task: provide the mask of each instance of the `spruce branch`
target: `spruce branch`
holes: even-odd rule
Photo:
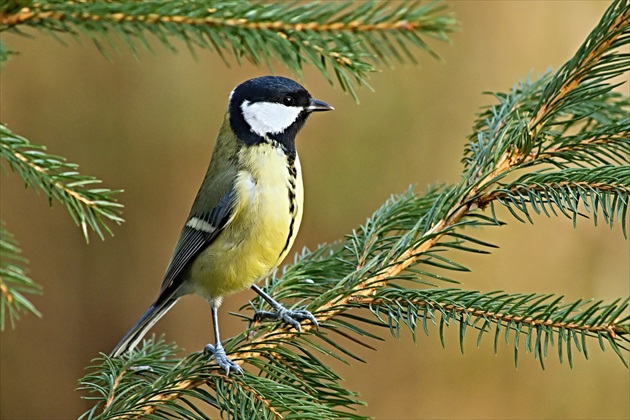
[[[11,233],[6,230],[4,222],[0,220],[0,330],[3,332],[8,318],[12,328],[14,328],[21,315],[27,313],[32,313],[38,316],[42,315],[27,298],[26,295],[41,294],[41,286],[37,284],[27,276],[24,267],[27,261],[20,255],[21,251],[16,240]]]
[[[561,303],[562,296],[530,294],[510,294],[498,291],[487,293],[474,292],[458,289],[435,289],[419,290],[396,288],[384,288],[374,297],[354,299],[355,303],[369,309],[382,320],[381,314],[386,314],[388,319],[382,321],[388,324],[393,334],[398,336],[401,321],[407,325],[415,339],[416,326],[421,322],[425,335],[429,335],[428,323],[439,324],[440,341],[445,347],[444,328],[452,321],[459,324],[460,348],[463,354],[465,331],[469,326],[478,330],[477,343],[479,347],[483,335],[494,328],[494,352],[498,353],[498,337],[503,332],[506,343],[510,344],[510,335],[513,335],[515,363],[518,363],[519,347],[519,334],[525,334],[525,351],[534,354],[543,368],[549,345],[554,345],[554,336],[558,340],[557,347],[559,358],[563,362],[563,352],[575,343],[576,350],[588,358],[587,337],[596,337],[600,341],[619,337],[626,343],[630,342],[627,336],[630,332],[629,297],[622,302],[616,301],[609,304],[580,300],[569,303]],[[610,345],[627,368],[628,363],[621,351],[628,351],[628,346],[611,339]],[[570,351],[567,358],[569,365],[574,365]]]
[[[619,53],[618,48],[628,43],[630,20],[630,9],[626,1],[615,1],[607,10],[596,28],[592,31],[587,40],[579,49],[572,59],[563,66],[542,93],[535,115],[531,120],[529,126],[533,138],[541,131],[547,122],[554,119],[566,109],[573,107],[577,103],[599,96],[601,88],[608,90],[601,80],[609,79],[627,72],[630,61],[630,56],[626,53]]]
[[[146,34],[152,34],[161,44],[174,51],[173,38],[184,42],[192,53],[197,49],[210,49],[219,54],[227,64],[226,56],[231,55],[239,62],[244,59],[259,66],[265,64],[271,68],[273,61],[281,62],[295,74],[301,75],[305,64],[313,65],[333,84],[333,74],[341,87],[356,97],[355,86],[365,84],[369,73],[376,71],[375,65],[384,64],[416,62],[412,49],[416,48],[437,57],[425,38],[448,41],[448,34],[456,29],[456,22],[439,3],[407,2],[403,5],[372,0],[358,4],[351,1],[310,3],[304,4],[295,2],[253,3],[246,1],[225,1],[209,0],[192,2],[159,0],[148,2],[112,1],[93,1],[76,3],[71,1],[16,1],[0,10],[0,31],[20,32],[23,26],[53,33],[85,34],[91,38],[100,50],[104,51],[103,40],[117,48],[111,36],[115,33],[135,52],[139,45],[151,50]]]
[[[320,323],[319,333],[306,323],[299,332],[281,326],[250,323],[250,328],[225,342],[226,350],[237,363],[247,363],[269,382],[251,381],[261,396],[295,386],[319,403],[299,410],[332,418],[350,416],[352,408],[361,402],[338,385],[340,378],[327,366],[325,358],[362,360],[347,345],[347,339],[370,349],[379,336],[366,330],[367,325],[387,328],[397,337],[402,322],[415,335],[418,324],[428,333],[430,324],[436,324],[443,344],[445,327],[459,327],[460,349],[467,331],[476,330],[478,345],[487,332],[493,335],[495,350],[501,337],[513,345],[517,363],[522,341],[526,352],[533,354],[543,366],[550,347],[556,347],[559,359],[572,365],[576,350],[588,358],[587,342],[597,340],[602,350],[610,347],[627,367],[630,320],[628,298],[607,302],[580,299],[566,303],[561,295],[529,293],[486,292],[439,286],[453,281],[446,274],[468,270],[454,259],[452,251],[487,253],[495,246],[477,237],[480,232],[466,227],[505,226],[496,213],[497,206],[506,206],[519,221],[519,213],[533,222],[532,211],[551,217],[563,213],[575,220],[582,216],[602,217],[608,225],[625,222],[630,194],[630,170],[628,164],[628,98],[614,92],[613,78],[630,70],[628,55],[619,50],[630,42],[630,23],[627,0],[614,1],[578,52],[559,71],[519,82],[510,92],[493,94],[499,102],[480,114],[465,150],[462,180],[457,184],[432,188],[421,195],[410,190],[387,201],[364,225],[350,233],[342,242],[302,253],[283,273],[268,277],[264,290],[282,301],[293,300],[295,306],[307,306]],[[248,407],[237,416],[252,417],[263,406],[246,405],[255,398],[249,385],[250,375],[240,378],[226,377],[199,352],[180,360],[160,352],[162,342],[150,340],[126,358],[112,360],[105,356],[82,382],[83,389],[95,394],[96,405],[85,417],[111,418],[111,412],[129,413],[131,399],[143,407],[140,416],[151,414],[160,418],[168,413],[191,418],[204,417],[192,408],[182,408],[184,403],[194,405],[190,398],[218,407],[227,416],[236,415],[233,407]],[[138,366],[159,370],[172,381],[156,403],[154,379],[138,372]],[[263,412],[275,419],[285,415],[273,397],[265,398]],[[258,298],[250,304],[255,309],[264,308],[265,302]]]
[[[52,206],[53,199],[58,201],[64,205],[77,225],[81,228],[86,241],[90,239],[88,229],[90,229],[103,239],[105,232],[112,234],[107,222],[122,223],[123,219],[119,216],[122,205],[117,202],[114,196],[122,191],[103,188],[91,188],[102,181],[90,176],[82,175],[77,171],[78,165],[68,162],[63,158],[46,153],[44,146],[38,145],[12,132],[5,126],[0,124],[0,156],[12,171],[17,172],[27,185],[37,190],[43,191],[48,197]],[[6,170],[7,166],[0,164]]]
[[[523,221],[517,214],[522,213],[533,225],[533,220],[530,214],[530,207],[537,214],[543,213],[547,216],[558,215],[554,208],[558,209],[562,214],[572,219],[575,226],[578,216],[585,216],[579,212],[579,203],[587,207],[587,212],[593,214],[593,220],[596,226],[598,222],[598,214],[602,213],[605,223],[612,227],[616,219],[620,220],[624,236],[627,236],[626,227],[626,217],[628,209],[628,197],[630,193],[630,166],[613,166],[607,165],[595,168],[571,168],[556,172],[544,172],[525,174],[517,180],[484,196],[480,204],[483,208],[491,201],[498,200],[503,205],[507,207],[518,220]]]

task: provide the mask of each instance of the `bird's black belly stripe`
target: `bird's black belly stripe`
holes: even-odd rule
[[[296,193],[296,184],[297,170],[295,166],[295,154],[287,154],[287,167],[289,175],[288,195],[289,201],[289,209],[291,218],[287,238],[283,247],[279,255],[280,258],[287,250],[294,235],[294,224],[297,212]]]

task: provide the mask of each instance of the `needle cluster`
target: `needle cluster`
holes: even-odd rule
[[[229,56],[239,63],[244,60],[271,68],[274,62],[282,64],[297,75],[301,75],[305,65],[314,65],[332,84],[335,77],[341,87],[356,97],[356,85],[366,85],[368,74],[377,70],[376,66],[384,64],[416,62],[414,50],[421,50],[437,56],[426,39],[448,40],[447,35],[457,29],[457,23],[445,10],[444,6],[436,2],[423,4],[416,2],[399,3],[373,0],[357,3],[352,1],[303,3],[299,2],[263,2],[200,0],[193,2],[181,0],[159,0],[147,2],[127,1],[39,1],[9,2],[0,13],[0,31],[7,30],[18,34],[27,27],[54,34],[85,34],[105,53],[107,43],[116,51],[119,45],[112,35],[116,35],[135,53],[140,46],[152,51],[152,40],[157,39],[160,44],[174,51],[178,40],[184,43],[193,54],[200,49],[215,51],[229,65]]]

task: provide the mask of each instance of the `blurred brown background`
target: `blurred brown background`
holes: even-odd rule
[[[1,417],[21,419],[76,417],[91,406],[74,391],[91,359],[112,347],[154,299],[180,229],[204,173],[230,90],[242,80],[270,71],[249,66],[226,68],[215,54],[200,50],[196,62],[182,45],[177,55],[154,43],[155,55],[142,50],[137,61],[124,47],[108,61],[85,37],[80,44],[65,36],[67,47],[37,32],[34,40],[3,33],[3,43],[19,52],[2,71],[1,120],[22,135],[81,165],[81,172],[103,178],[107,187],[124,189],[125,225],[114,227],[115,236],[85,244],[81,234],[58,202],[50,210],[46,197],[26,189],[16,174],[1,174],[1,213],[31,262],[30,275],[44,286],[44,295],[32,299],[44,317],[25,316],[14,330],[2,332]],[[442,64],[420,53],[421,66],[386,69],[370,79],[376,93],[361,89],[359,105],[309,68],[304,83],[315,96],[336,106],[336,112],[314,116],[298,139],[307,192],[304,222],[294,250],[339,238],[364,221],[390,194],[401,192],[413,183],[421,190],[431,183],[458,181],[462,149],[480,106],[495,102],[482,91],[505,91],[531,71],[536,75],[569,59],[602,15],[609,2],[593,1],[568,2],[461,1],[448,3],[463,25],[452,46],[431,43],[446,60]],[[459,352],[456,330],[448,333],[446,351],[441,348],[436,327],[429,338],[419,332],[417,345],[406,332],[402,339],[376,343],[379,352],[359,351],[369,364],[337,365],[349,388],[358,391],[369,405],[360,412],[379,418],[629,418],[629,374],[611,350],[601,353],[596,342],[590,342],[590,362],[577,355],[573,369],[559,363],[554,347],[543,372],[532,356],[522,351],[518,369],[514,368],[512,346],[501,345],[496,357],[489,337],[476,349],[474,332],[468,336],[464,357]],[[467,289],[565,293],[568,300],[583,297],[608,300],[629,294],[629,248],[618,225],[613,231],[581,219],[575,231],[568,219],[537,217],[533,226],[518,223],[504,212],[508,226],[475,234],[502,247],[491,256],[463,255],[460,260],[473,270],[458,277]],[[195,296],[183,299],[153,330],[195,352],[212,339],[210,313],[205,302]],[[223,337],[238,333],[244,325],[226,313],[239,307],[252,295],[244,293],[228,298],[222,309]],[[278,74],[288,75],[279,65]]]

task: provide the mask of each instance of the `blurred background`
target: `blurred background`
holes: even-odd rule
[[[231,88],[244,80],[270,71],[246,65],[227,68],[215,54],[200,50],[196,61],[181,44],[176,55],[155,43],[155,55],[141,49],[136,60],[124,47],[108,61],[85,37],[79,43],[65,36],[66,46],[39,33],[32,39],[4,33],[2,42],[17,52],[2,71],[1,119],[15,132],[80,165],[80,172],[100,177],[108,188],[122,188],[125,224],[113,228],[115,236],[85,244],[81,233],[58,202],[50,208],[46,197],[27,188],[16,174],[1,173],[0,214],[30,260],[30,276],[44,286],[44,294],[32,299],[44,317],[24,316],[15,329],[2,332],[0,415],[5,419],[75,418],[91,406],[74,388],[98,352],[108,353],[155,298],[179,231],[203,177]],[[314,116],[298,138],[307,194],[303,224],[293,252],[340,238],[364,221],[390,194],[402,192],[412,183],[419,191],[431,184],[458,181],[463,147],[479,107],[495,103],[484,91],[507,91],[520,79],[558,67],[571,57],[609,5],[602,1],[459,1],[447,3],[463,26],[453,37],[453,45],[431,44],[444,59],[443,63],[418,53],[422,65],[384,69],[369,80],[376,91],[359,90],[360,105],[309,68],[303,82],[315,97],[334,105],[336,112]],[[573,368],[560,364],[554,348],[543,371],[530,354],[521,353],[518,369],[514,367],[512,346],[502,345],[494,356],[491,337],[483,340],[478,350],[474,332],[467,338],[465,355],[460,354],[456,330],[448,331],[445,350],[440,346],[436,327],[427,336],[419,332],[415,345],[407,332],[398,341],[383,331],[386,343],[372,343],[379,351],[360,350],[367,364],[336,365],[348,388],[359,392],[368,405],[359,412],[379,418],[630,418],[630,374],[611,350],[601,353],[596,342],[590,342],[590,361],[575,355]],[[508,226],[476,233],[479,238],[501,246],[490,256],[462,255],[458,260],[473,270],[457,277],[467,289],[566,294],[567,301],[583,297],[608,300],[629,295],[629,248],[618,225],[612,230],[581,219],[576,230],[568,219],[536,217],[534,225],[521,224],[504,212]],[[206,303],[198,297],[188,297],[181,301],[154,329],[190,352],[199,350],[212,338],[210,314]],[[222,333],[224,338],[240,332],[244,324],[229,314],[253,296],[246,292],[227,298],[222,309]],[[278,65],[277,74],[291,76]]]

